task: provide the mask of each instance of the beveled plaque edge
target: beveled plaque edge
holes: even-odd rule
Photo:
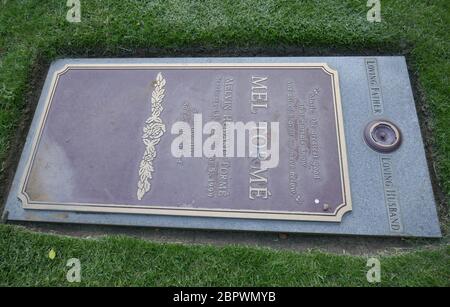
[[[159,215],[234,218],[309,221],[341,222],[343,216],[352,209],[351,195],[347,155],[338,72],[330,67],[326,63],[223,63],[209,62],[211,63],[144,63],[140,64],[132,63],[67,63],[60,69],[53,72],[49,91],[45,98],[44,112],[40,114],[37,128],[32,139],[31,154],[27,160],[24,172],[20,180],[17,198],[21,201],[23,209],[38,210],[65,211],[100,213],[142,214]],[[239,68],[252,68],[271,68],[296,69],[306,67],[319,67],[331,77],[334,101],[335,118],[342,189],[343,203],[337,207],[333,213],[320,213],[273,211],[219,209],[150,207],[120,204],[63,203],[41,202],[32,201],[25,190],[28,178],[42,133],[58,82],[59,78],[71,69],[171,69]]]

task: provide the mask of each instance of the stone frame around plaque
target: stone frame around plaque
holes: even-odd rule
[[[9,223],[65,223],[83,225],[111,225],[116,226],[219,230],[238,231],[299,233],[329,235],[354,235],[363,236],[442,238],[427,161],[406,60],[404,56],[339,56],[321,57],[243,57],[152,58],[59,59],[52,62],[40,96],[15,175],[5,205],[3,219]],[[31,153],[34,135],[38,130],[39,120],[45,110],[46,99],[51,89],[52,77],[56,71],[60,71],[67,65],[103,65],[107,64],[122,65],[158,65],[211,64],[214,63],[256,64],[257,65],[290,63],[295,65],[309,63],[325,63],[339,72],[339,86],[342,102],[349,174],[352,198],[352,211],[345,214],[339,223],[334,222],[193,216],[160,215],[96,212],[87,212],[63,210],[36,210],[23,208],[22,203],[17,197],[20,192],[21,179],[26,170],[26,165]],[[368,123],[380,119],[391,121],[400,128],[402,135],[402,143],[397,150],[388,154],[376,152],[366,144],[363,132]],[[396,193],[395,204],[400,225],[390,215],[393,203],[389,196],[393,188]],[[367,72],[367,62],[374,66],[377,84],[372,84]],[[378,101],[372,101],[372,86],[378,86],[381,95]]]

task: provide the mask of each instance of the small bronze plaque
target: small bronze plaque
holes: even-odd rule
[[[269,64],[212,63],[160,64],[68,64],[54,74],[50,90],[33,139],[32,150],[20,186],[19,197],[25,209],[217,217],[321,221],[339,222],[344,214],[351,210],[351,204],[338,76],[337,72],[324,64]]]

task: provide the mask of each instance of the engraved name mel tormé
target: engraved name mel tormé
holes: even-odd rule
[[[268,169],[277,167],[279,163],[279,122],[256,121],[243,122],[226,120],[221,122],[215,120],[204,123],[204,119],[202,113],[193,113],[193,121],[189,122],[183,121],[176,121],[171,128],[171,134],[176,135],[171,144],[171,153],[176,158],[202,158],[221,158],[248,157],[252,158],[249,171],[249,198],[253,200],[257,198],[267,199],[271,194],[268,188]],[[250,82],[251,88],[249,106],[252,114],[262,112],[268,108],[269,100],[267,81],[269,77],[259,76],[252,76]],[[228,79],[224,82],[229,90],[232,85],[232,79]],[[230,96],[230,91],[226,91],[226,95]],[[228,103],[227,108],[232,108]]]

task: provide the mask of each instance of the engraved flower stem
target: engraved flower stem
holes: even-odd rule
[[[166,81],[160,72],[159,72],[154,83],[154,89],[151,98],[151,112],[150,117],[146,120],[143,132],[142,140],[146,147],[144,153],[144,154],[139,166],[139,178],[137,186],[137,197],[140,201],[146,193],[151,190],[151,185],[152,173],[154,172],[153,161],[156,156],[156,145],[159,143],[160,139],[165,132],[165,126],[160,117],[160,115],[163,110],[162,104],[165,93],[165,87]]]

